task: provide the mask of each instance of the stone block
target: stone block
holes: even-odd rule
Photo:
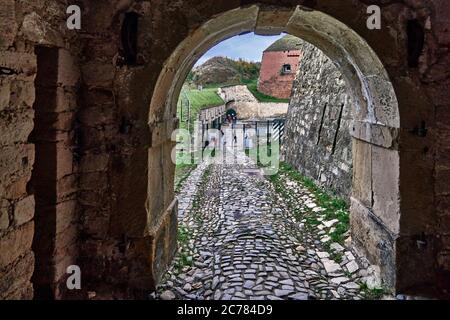
[[[402,122],[402,128],[410,128],[412,129],[420,125],[423,120],[427,125],[433,121],[434,121],[434,112],[431,112],[431,107],[430,102],[424,91],[418,83],[407,77],[398,77],[392,80],[394,85],[395,85],[399,106],[407,106],[400,109]],[[402,132],[402,146],[405,146],[405,138],[409,138],[412,139],[412,147],[416,147],[415,145],[427,139],[417,139],[417,135],[412,135],[406,130],[406,132]],[[410,92],[416,92],[416,95],[411,95]],[[414,113],[410,111],[414,109]],[[410,146],[409,142],[407,145]]]
[[[398,129],[370,123],[361,121],[353,121],[351,127],[351,132],[352,136],[360,140],[365,141],[372,144],[386,148],[391,148],[398,144]]]
[[[435,15],[434,13],[432,20],[432,26],[439,42],[441,44],[446,46],[450,45],[450,38],[448,18],[450,15],[450,6],[447,0],[436,0],[431,3],[434,8]]]
[[[438,264],[440,268],[440,269],[450,272],[450,250],[446,250],[439,253],[438,258]]]
[[[18,289],[11,291],[5,293],[4,298],[6,300],[32,300],[34,292],[32,283],[29,281],[23,281],[17,284]],[[2,300],[3,298],[4,297],[0,297]]]
[[[0,3],[0,30],[2,30],[0,37],[0,49],[7,48],[12,45],[17,34],[18,26],[16,22],[15,0],[2,0]]]
[[[66,256],[72,256],[71,252],[75,250],[76,251],[77,246],[77,242],[79,234],[78,225],[76,224],[72,224],[63,230],[57,230],[57,233],[55,237],[55,245],[53,254],[52,258],[56,261],[63,259]]]
[[[172,135],[173,131],[177,128],[178,120],[177,118],[173,118],[150,124],[149,123],[151,135],[151,146],[156,147],[171,140]]]
[[[8,79],[0,79],[0,112],[5,109],[9,108],[11,89],[11,81]]]
[[[64,41],[61,34],[57,30],[53,29],[51,25],[44,19],[39,15],[35,12],[33,12],[28,14],[24,17],[22,25],[20,30],[26,39],[34,43],[41,45],[55,45],[59,47],[64,47]]]
[[[73,151],[62,142],[56,143],[39,143],[36,149],[37,156],[37,160],[35,164],[37,183],[47,183],[54,182],[74,172],[73,163]]]
[[[396,94],[393,87],[389,81],[389,79],[383,75],[381,73],[375,77],[371,75],[363,79],[364,85],[370,93],[370,97],[373,110],[371,110],[369,105],[369,114],[373,112],[374,118],[370,121],[381,125],[381,127],[396,128],[400,128],[400,116]],[[364,55],[360,56],[363,58],[372,59],[368,55]],[[392,135],[396,134],[391,129]]]
[[[77,197],[80,204],[80,205],[90,207],[96,207],[98,206],[102,208],[109,208],[107,200],[103,199],[105,193],[108,192],[107,187],[106,185],[105,188],[100,189],[96,190],[88,190],[90,191],[81,190],[77,193],[78,197]]]
[[[116,119],[115,110],[109,105],[103,105],[99,106],[95,106],[88,108],[84,108],[80,111],[78,116],[79,120],[82,124],[82,125],[90,127],[101,126],[105,124],[112,124]]]
[[[75,57],[68,50],[64,49],[60,49],[58,52],[58,78],[57,83],[65,86],[69,86],[76,87],[80,79],[80,71],[75,60]]]
[[[36,74],[37,68],[36,62],[36,58],[34,54],[20,52],[4,51],[0,51],[0,67],[4,67],[12,70],[19,74],[17,77],[19,79],[26,79],[32,82],[33,78],[32,77]]]
[[[353,139],[353,145],[352,149],[353,155],[353,171],[352,196],[357,199],[367,207],[372,207],[372,145],[365,142]]]
[[[71,89],[66,87],[62,88],[63,87],[60,87],[56,88],[56,106],[52,111],[56,112],[73,111],[77,109],[78,105],[77,95],[77,91]]]
[[[410,294],[414,292],[419,287],[438,289],[442,282],[436,279],[437,257],[437,251],[440,246],[440,240],[435,237],[435,235],[422,233],[410,236],[406,236],[402,234],[396,241],[396,267],[397,271],[396,288],[399,292]]]
[[[149,150],[146,148],[136,148],[132,154],[117,156],[112,161],[112,169],[115,174],[111,176],[109,182],[114,194],[117,196],[117,201],[111,203],[114,214],[111,218],[111,234],[120,234],[124,233],[130,236],[134,236],[139,237],[148,232],[149,222],[159,220],[152,220],[157,211],[149,211],[150,201],[147,197],[163,199],[163,194],[157,192],[158,189],[153,189],[155,193],[150,192],[152,181],[156,181],[156,179],[149,179],[147,172],[152,172],[151,161],[149,161]],[[161,169],[157,169],[153,175],[156,177],[161,173]]]
[[[0,136],[0,147],[20,143],[26,143],[31,132],[34,126],[33,120],[34,118],[34,111],[31,109],[23,109],[17,112],[12,112],[4,111],[0,113],[0,132],[2,133]]]
[[[111,125],[104,125],[100,127],[84,127],[81,133],[81,137],[85,150],[93,149],[97,149],[101,140],[103,144],[106,143],[112,139],[113,137],[117,137],[117,125]]]
[[[32,108],[35,100],[35,87],[33,81],[26,81],[19,80],[11,82],[10,90],[9,107],[13,109]]]
[[[31,285],[30,280],[33,273],[34,267],[34,257],[33,253],[29,251],[20,259],[3,271],[0,271],[0,300],[5,299],[32,299],[32,288],[30,293],[29,285]]]
[[[8,146],[0,149],[0,191],[3,197],[12,200],[16,200],[26,195],[26,185],[30,178],[32,167],[34,160],[34,145],[24,145],[20,144],[15,146]]]
[[[27,185],[30,179],[31,173],[31,172],[28,174],[13,178],[10,183],[5,189],[4,194],[3,194],[5,198],[12,200],[14,200],[24,196],[27,194]]]
[[[3,200],[0,200],[0,231],[6,230],[9,226],[9,213],[10,207],[8,202]]]
[[[445,79],[447,80],[442,80],[438,82],[430,84],[426,89],[430,98],[432,103],[436,106],[439,106],[435,109],[438,114],[440,107],[448,109],[450,105],[450,97],[447,93],[447,90],[450,86],[450,79]],[[441,119],[438,117],[435,118],[438,122]]]
[[[435,191],[437,195],[446,195],[450,194],[450,182],[449,184],[450,178],[450,169],[443,169],[441,170],[436,170],[435,175]]]
[[[86,86],[94,88],[107,88],[111,87],[115,76],[115,68],[113,64],[110,64],[93,61],[86,64],[82,66],[82,75],[84,83]]]
[[[19,226],[29,221],[33,218],[35,210],[35,202],[34,197],[35,196],[31,195],[16,203],[14,207],[14,222],[16,226]]]
[[[47,86],[49,87],[40,86],[38,91],[38,95],[36,98],[36,103],[39,107],[40,114],[44,117],[49,113],[57,113],[74,111],[77,107],[77,99],[76,92],[66,87],[61,87]]]
[[[96,208],[88,208],[84,210],[83,221],[83,232],[88,235],[93,239],[104,239],[107,237],[109,229],[109,224],[110,218],[107,213]]]
[[[40,114],[39,122],[35,129],[33,133],[34,139],[36,141],[53,142],[62,141],[66,141],[69,145],[70,141],[68,137],[68,133],[75,127],[75,112],[71,111],[64,111],[66,112]]]
[[[170,140],[165,143],[163,147],[163,155],[162,161],[163,171],[166,175],[163,180],[164,198],[164,205],[165,209],[170,208],[175,197],[174,190],[175,165],[171,158],[172,152],[175,148],[175,143]]]
[[[444,169],[450,169],[450,148],[446,147],[448,148],[441,147],[443,148],[438,148],[436,151],[436,165],[437,169],[441,170]],[[445,142],[442,143],[445,144]]]
[[[108,181],[107,180],[108,178],[107,173],[103,172],[93,172],[89,173],[85,173],[81,175],[80,182],[79,187],[80,185],[80,189],[87,190],[95,190],[100,189],[107,185]]]
[[[278,8],[274,10],[274,8],[270,7],[266,11],[264,7],[260,7],[259,10],[255,29],[255,33],[261,35],[277,35],[284,31],[287,24],[289,20],[293,13],[293,9],[283,8]]]
[[[450,215],[450,195],[443,195],[439,196],[436,196],[436,209],[440,215]]]
[[[57,194],[56,200],[57,202],[61,202],[73,199],[74,196],[79,189],[78,184],[78,175],[76,174],[70,174],[65,176],[57,181],[56,190],[56,196]]]
[[[87,172],[104,171],[108,168],[108,166],[110,159],[110,155],[106,153],[89,153],[84,155],[81,161],[81,165],[83,172]]]
[[[63,232],[71,226],[75,225],[79,221],[79,216],[77,210],[77,200],[69,200],[65,201],[59,203],[55,205],[56,225],[56,233],[58,234]]]
[[[168,216],[168,225],[167,234],[166,238],[168,251],[167,258],[167,264],[169,264],[172,259],[175,255],[178,247],[178,239],[177,235],[178,221],[178,202],[176,198],[170,208],[169,206],[170,213]]]
[[[135,238],[128,248],[130,248],[127,253],[127,258],[131,261],[129,269],[128,282],[132,287],[154,290],[157,279],[154,275],[152,262],[155,261],[154,257],[156,246],[154,238],[150,236],[145,237]],[[162,246],[160,250],[164,250]],[[134,259],[130,259],[134,256]]]
[[[68,250],[64,252],[55,264],[53,269],[54,271],[54,276],[53,281],[56,282],[61,281],[59,280],[64,279],[68,276],[67,271],[67,267],[71,265],[77,265],[77,257],[78,253],[77,251],[77,247],[74,243]],[[81,270],[82,272],[82,278],[83,276],[83,270]]]
[[[152,265],[153,271],[153,275],[156,282],[159,282],[167,267],[166,263],[167,259],[167,254],[168,254],[166,245],[166,239],[167,233],[166,229],[167,227],[164,223],[155,235],[155,254],[153,257]]]
[[[161,169],[161,165],[163,157],[163,149],[160,145],[159,147],[150,148],[148,152],[149,152],[149,159],[148,170],[153,173],[152,175],[152,179],[149,179],[148,186],[148,195],[150,195],[148,199],[147,205],[148,211],[152,214],[149,220],[152,226],[152,227],[158,225],[160,221],[160,218],[166,208],[164,206],[164,185],[160,182],[164,181],[163,174]]]
[[[395,284],[396,271],[395,246],[395,237],[371,211],[355,198],[351,198],[350,218],[352,237],[352,241],[357,251],[368,259],[371,264],[380,266],[383,280],[388,288],[394,288]]]
[[[26,253],[26,252],[31,250],[31,245],[33,237],[34,231],[34,224],[32,221],[28,223],[19,227],[19,228],[12,230],[1,238],[0,239],[0,252],[2,253],[0,256],[0,269],[4,268]]]
[[[32,145],[17,145],[15,146],[8,146],[0,149],[0,190],[4,191],[0,193],[6,198],[15,200],[17,193],[7,191],[13,187],[11,186],[24,177],[24,180],[28,180],[30,176],[34,157],[33,151],[34,149]],[[19,192],[19,196],[23,194],[23,192]],[[17,188],[22,190],[24,188]]]
[[[400,174],[399,155],[397,150],[390,150],[376,146],[372,146],[372,171],[373,213],[382,220],[392,233],[398,234],[400,230],[400,192],[399,188]]]

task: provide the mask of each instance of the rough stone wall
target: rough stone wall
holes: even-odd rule
[[[35,231],[33,247],[36,258],[36,263],[33,281],[36,298],[56,298],[64,296],[65,288],[66,267],[77,264],[79,228],[78,183],[79,158],[77,152],[77,134],[76,127],[78,82],[80,74],[73,57],[68,49],[55,47],[37,47],[36,51],[37,59],[37,73],[35,81],[36,98],[34,103],[35,117],[34,129],[29,140],[35,144],[35,161],[30,185],[35,197]],[[48,227],[54,225],[54,229]]]
[[[427,246],[434,246],[438,248],[435,260],[439,271],[437,279],[442,282],[443,287],[450,287],[450,175],[450,97],[448,93],[450,88],[450,19],[450,3],[446,1],[433,1],[431,8],[431,16],[425,25],[427,49],[424,55],[420,60],[419,70],[421,79],[426,89],[425,96],[420,95],[419,103],[427,97],[434,108],[434,124],[433,117],[429,123],[430,135],[434,142],[430,146],[421,144],[423,155],[428,161],[432,161],[431,153],[435,152],[435,170],[432,178],[427,179],[427,182],[434,186],[435,203],[434,201],[437,218],[437,228],[432,231],[427,229],[427,234],[433,232],[438,235],[435,239],[428,236],[422,237],[420,241],[426,240]],[[405,173],[404,178],[416,188],[419,193],[425,186],[420,186],[417,181],[411,181],[415,175]],[[411,154],[401,162],[414,161]],[[420,213],[416,211],[410,218],[415,219]],[[422,202],[422,207],[426,206],[425,202]],[[422,222],[428,218],[422,218]],[[426,282],[423,287],[427,286]]]
[[[108,286],[115,288],[119,297],[144,297],[160,278],[176,250],[177,209],[173,189],[174,166],[171,160],[171,153],[174,145],[170,135],[177,124],[176,114],[159,110],[149,114],[149,108],[152,94],[158,75],[174,41],[183,30],[177,27],[179,22],[165,20],[170,16],[181,14],[179,4],[169,4],[165,2],[142,1],[134,3],[130,1],[86,1],[82,5],[84,25],[80,40],[85,49],[80,61],[83,84],[81,95],[82,106],[79,111],[80,125],[80,136],[79,149],[81,158],[79,194],[78,199],[82,212],[81,220],[82,224],[80,251],[80,264],[83,271],[84,289],[95,291],[99,295],[105,290],[108,297],[116,296],[116,292]],[[139,60],[134,64],[123,63],[124,49],[121,38],[125,10],[140,13],[138,40]],[[173,26],[168,29],[168,23]]]
[[[286,122],[284,143],[282,147],[286,162],[292,165],[298,170],[307,176],[313,179],[321,185],[341,196],[348,202],[351,191],[352,177],[352,154],[350,128],[351,124],[351,112],[352,104],[342,75],[332,61],[318,49],[309,44],[305,43],[298,73],[294,82]]]
[[[264,52],[263,55],[258,86],[258,90],[263,93],[277,98],[288,99],[290,96],[294,79],[297,72],[299,63],[302,53],[298,50],[292,50],[290,51],[272,51]],[[280,73],[284,64],[291,64],[291,72],[284,74]]]
[[[219,88],[218,91],[219,96],[228,103],[226,105],[228,109],[233,108],[237,113],[237,117],[240,119],[260,119],[283,116],[287,113],[288,107],[288,103],[279,103],[259,102],[245,85],[239,85],[235,86],[231,86]]]
[[[57,283],[65,274],[65,266],[75,259],[75,236],[77,229],[72,223],[75,210],[76,169],[72,166],[73,144],[70,133],[74,125],[73,115],[76,108],[76,84],[78,77],[71,53],[73,35],[64,30],[66,1],[25,1],[3,0],[0,4],[0,107],[0,299],[29,299],[33,297],[32,274],[37,292],[46,284],[46,296],[58,296]],[[56,53],[38,58],[36,54],[40,48],[46,48]],[[36,119],[40,119],[40,126],[35,126]],[[40,174],[43,179],[31,179]],[[46,69],[41,63],[52,66]],[[36,243],[38,247],[32,250]]]

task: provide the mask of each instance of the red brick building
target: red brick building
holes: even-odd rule
[[[258,83],[258,90],[263,93],[278,98],[287,99],[290,97],[293,83],[298,67],[302,53],[300,49],[301,45],[301,41],[299,38],[289,35],[287,35],[275,42],[264,51],[263,54],[259,80]]]

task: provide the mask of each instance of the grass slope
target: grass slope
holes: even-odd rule
[[[247,87],[249,90],[255,97],[259,102],[265,102],[284,103],[288,103],[290,99],[282,99],[270,96],[262,93],[258,91],[257,86],[257,81],[253,81],[246,83]]]
[[[178,118],[184,120],[180,122],[180,128],[187,129],[187,125],[188,109],[184,104],[182,111],[181,104],[181,99],[185,93],[190,102],[191,106],[190,123],[191,125],[189,129],[192,130],[193,126],[193,123],[197,118],[199,111],[203,108],[213,106],[218,106],[224,104],[224,102],[221,97],[217,93],[218,87],[209,87],[202,90],[192,89],[184,89],[180,96],[178,104]],[[184,113],[181,116],[181,111]]]

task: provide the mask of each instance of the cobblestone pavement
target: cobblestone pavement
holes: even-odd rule
[[[323,248],[324,241],[328,241],[326,231],[332,228],[334,221],[322,221],[317,230],[305,230],[303,221],[297,221],[291,213],[282,196],[275,192],[271,182],[262,175],[259,169],[241,152],[234,152],[236,157],[244,160],[245,164],[235,165],[202,163],[192,173],[185,183],[179,194],[179,239],[180,247],[176,259],[153,297],[163,299],[270,299],[361,299],[360,282],[369,277],[367,269],[368,265],[356,258],[353,252],[335,243],[330,246],[343,257],[339,263],[333,260]],[[301,185],[287,179],[285,184],[290,188],[295,188],[299,204],[315,211],[320,216],[321,208],[315,204],[313,195]]]

